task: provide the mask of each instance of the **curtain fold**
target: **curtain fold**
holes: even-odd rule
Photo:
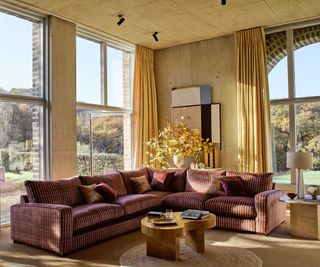
[[[263,28],[255,28],[236,32],[235,36],[237,79],[237,98],[238,132],[238,144],[239,148],[238,155],[238,166],[240,171],[247,172],[263,172],[272,171],[271,144],[270,100],[269,95],[268,79],[266,57],[266,53],[265,36]]]
[[[154,56],[152,50],[141,46],[136,46],[135,53],[134,83],[133,94],[133,145],[134,167],[136,168],[140,167],[145,163],[149,163],[149,157],[146,152],[149,152],[149,148],[144,144],[158,134],[158,122],[157,107],[156,88],[154,72]]]

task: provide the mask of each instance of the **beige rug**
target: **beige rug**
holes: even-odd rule
[[[262,260],[252,252],[242,248],[214,245],[214,241],[206,240],[206,249],[205,253],[201,254],[196,253],[185,244],[183,238],[180,242],[180,247],[181,259],[178,261],[173,261],[152,257],[146,256],[146,245],[144,244],[134,247],[123,254],[120,259],[120,266],[146,267],[171,266],[173,267],[178,266],[206,267],[210,266],[215,267],[262,267]]]

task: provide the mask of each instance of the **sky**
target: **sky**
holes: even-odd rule
[[[32,88],[32,23],[28,21],[0,12],[0,87],[8,91],[12,88]],[[100,44],[92,41],[77,37],[77,101],[96,104],[101,104],[101,81]],[[320,42],[295,51],[295,74],[296,96],[299,97],[320,95]],[[122,62],[123,52],[114,48],[108,47],[107,66],[108,105],[115,106],[123,106],[123,88],[122,75],[123,69]],[[270,99],[280,99],[288,97],[287,57],[284,57],[272,70],[269,75]]]

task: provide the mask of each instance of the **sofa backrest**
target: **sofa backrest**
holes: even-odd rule
[[[273,188],[273,173],[244,173],[236,171],[227,171],[226,174],[228,176],[238,176],[242,178],[244,185],[244,186],[246,190],[249,195],[253,196],[261,192],[274,189]]]
[[[112,189],[116,191],[119,196],[123,195],[127,195],[127,191],[123,181],[123,179],[120,173],[116,172],[117,173],[112,173],[103,175],[91,176],[79,176],[80,180],[83,185],[89,185],[94,184],[105,183],[109,185]]]
[[[175,192],[181,192],[185,191],[186,183],[186,175],[187,169],[185,168],[171,168],[166,170],[169,172],[175,172],[174,176],[170,184],[170,191]],[[154,173],[156,170],[151,168],[147,168],[149,183],[151,183]]]
[[[216,176],[225,176],[226,172],[226,171],[222,169],[216,170],[203,170],[193,169],[189,169],[187,170],[186,181],[186,187],[185,191],[188,192],[195,192],[204,193],[206,192],[208,187],[211,180],[211,174],[213,174]]]
[[[84,200],[79,189],[79,185],[81,184],[79,177],[71,177],[73,178],[64,179],[56,181],[31,181],[29,180],[25,181],[25,187],[27,194],[29,203],[39,203],[56,204],[60,204],[70,206],[74,206],[79,205],[84,203]]]
[[[135,192],[135,190],[131,182],[130,178],[135,177],[139,177],[145,175],[146,179],[148,179],[148,177],[147,168],[144,167],[136,170],[124,171],[119,171],[123,179],[123,181],[127,191],[127,194],[134,194]]]

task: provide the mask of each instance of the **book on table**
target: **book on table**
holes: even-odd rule
[[[196,219],[201,219],[205,218],[209,216],[209,211],[201,210],[190,209],[183,211],[182,215],[181,213],[182,218],[187,219],[193,219],[198,220]]]

